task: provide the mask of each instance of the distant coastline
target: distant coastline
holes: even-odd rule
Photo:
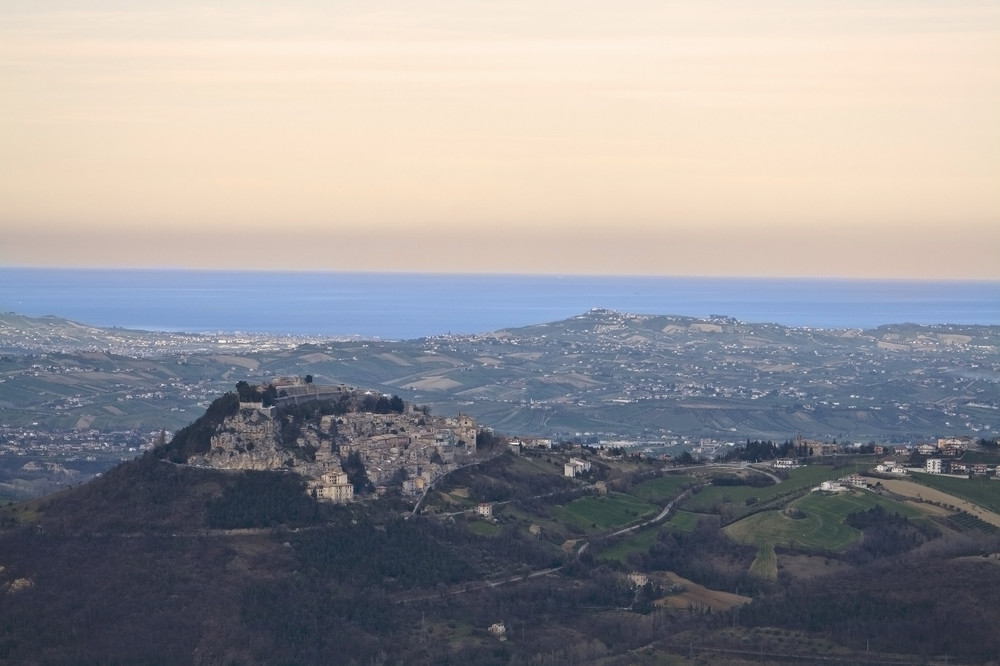
[[[749,322],[818,328],[869,328],[892,323],[1000,325],[1000,282],[966,281],[877,281],[873,280],[669,277],[642,277],[280,272],[179,270],[0,268],[0,310],[33,316],[54,315],[94,325],[169,331],[233,331],[334,336],[353,335],[391,339],[408,339],[452,333],[476,333],[559,320],[598,307],[639,314],[665,314],[699,317],[718,315]]]

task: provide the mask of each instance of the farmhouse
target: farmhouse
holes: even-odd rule
[[[590,471],[591,467],[591,463],[588,461],[575,458],[571,458],[568,462],[564,464],[564,476],[571,477],[571,478]]]
[[[838,480],[843,484],[849,486],[866,489],[869,488],[869,484],[866,479],[858,474],[851,474]]]
[[[636,571],[632,571],[627,576],[629,582],[632,587],[644,587],[649,581],[648,576],[644,573]]]
[[[501,641],[506,641],[506,628],[504,622],[495,623],[488,628],[489,633],[496,638]]]

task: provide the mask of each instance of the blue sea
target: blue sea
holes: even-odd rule
[[[964,281],[869,281],[826,279],[751,279],[729,278],[415,274],[0,268],[0,310],[32,316],[54,315],[97,326],[192,332],[248,332],[335,336],[355,335],[391,339],[408,339],[452,333],[476,333],[564,319],[598,307],[638,314],[663,314],[693,316],[726,315],[743,321],[820,328],[869,328],[892,323],[1000,325],[1000,282]]]

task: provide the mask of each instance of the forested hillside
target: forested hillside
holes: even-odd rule
[[[817,479],[837,477],[842,470],[823,464],[795,470],[777,485],[738,482],[762,476],[752,469],[695,467],[670,472],[637,460],[603,458],[585,450],[501,456],[441,481],[419,514],[395,497],[344,506],[316,503],[293,473],[213,471],[177,465],[148,454],[78,488],[3,509],[0,539],[0,659],[9,663],[317,663],[419,663],[694,663],[729,658],[901,663],[925,659],[985,663],[1000,654],[1000,640],[990,628],[1000,619],[992,590],[1000,590],[1000,542],[983,531],[959,531],[886,495],[862,494],[836,498],[808,492]],[[728,527],[784,510],[790,524],[851,530],[843,541],[789,544],[772,534],[778,567],[775,579],[754,572],[763,547],[731,539]],[[593,466],[580,480],[563,477],[561,459],[566,455],[585,456]],[[477,514],[483,502],[492,508],[489,518]]]

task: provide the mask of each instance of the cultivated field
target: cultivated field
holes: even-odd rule
[[[952,506],[971,514],[986,522],[1000,527],[1000,514],[989,510],[960,496],[923,484],[923,482],[933,482],[937,485],[947,485],[965,491],[964,496],[972,496],[981,502],[994,504],[1000,500],[1000,481],[955,479],[930,475],[919,475],[921,483],[901,479],[881,480],[882,485],[891,492],[903,496]],[[958,482],[955,484],[942,484],[941,481]],[[983,494],[987,491],[998,494],[995,496]],[[964,487],[957,484],[969,484]]]
[[[670,594],[656,601],[657,605],[673,608],[686,609],[690,607],[699,608],[709,608],[713,611],[727,611],[736,606],[749,603],[753,599],[741,595],[710,589],[695,583],[672,572],[667,572],[661,584],[665,588],[673,588],[681,591]]]

